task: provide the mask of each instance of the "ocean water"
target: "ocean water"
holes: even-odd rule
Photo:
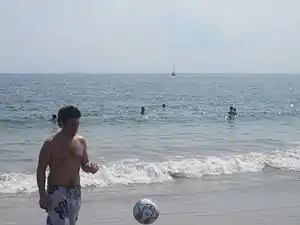
[[[58,131],[58,126],[50,120],[60,107],[70,104],[78,106],[82,113],[80,134],[87,138],[89,155],[91,160],[102,165],[101,170],[95,175],[82,174],[82,185],[84,189],[84,198],[83,217],[87,217],[90,224],[110,223],[123,224],[125,220],[133,224],[131,213],[132,205],[140,197],[146,196],[158,201],[162,212],[158,224],[166,224],[171,217],[178,216],[171,224],[182,224],[187,218],[193,218],[189,224],[194,224],[200,219],[204,222],[218,224],[232,224],[241,219],[246,219],[251,224],[258,222],[262,224],[296,224],[300,198],[295,191],[299,189],[300,153],[299,121],[300,111],[300,76],[285,74],[233,74],[195,74],[191,75],[183,74],[174,77],[164,74],[1,74],[0,79],[0,193],[1,203],[0,214],[6,224],[22,224],[24,220],[19,220],[14,216],[16,212],[22,215],[21,201],[32,209],[23,214],[37,213],[38,208],[35,175],[38,154],[44,139]],[[237,108],[238,116],[232,121],[228,121],[226,117],[230,104]],[[27,223],[40,224],[41,218],[34,220],[28,218]],[[145,106],[146,112],[144,116],[139,115],[141,106]],[[104,214],[90,213],[94,206]],[[118,208],[118,213],[108,216],[109,210]],[[162,103],[166,104],[166,109],[162,108]]]

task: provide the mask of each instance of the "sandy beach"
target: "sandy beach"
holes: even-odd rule
[[[227,181],[211,178],[194,181],[178,181],[167,184],[149,185],[132,185],[125,187],[106,188],[102,190],[92,189],[83,191],[83,203],[78,225],[89,224],[94,225],[105,224],[110,225],[137,224],[132,215],[132,207],[136,200],[142,197],[147,197],[153,199],[160,207],[161,214],[155,224],[171,224],[175,225],[210,224],[235,225],[243,223],[245,225],[260,224],[285,225],[296,225],[299,220],[300,198],[298,194],[300,184],[296,174],[292,175],[281,174],[268,176],[268,178],[263,174],[253,176],[252,181],[248,181],[248,185],[234,185],[238,182],[244,182],[243,177],[238,176],[234,179],[228,177]],[[7,225],[28,224],[37,225],[45,223],[45,213],[38,208],[38,199],[36,194],[26,195],[20,195],[19,196],[7,197],[1,196],[1,202],[0,215],[2,219],[2,224]]]

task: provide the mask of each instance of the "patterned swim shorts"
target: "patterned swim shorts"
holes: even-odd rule
[[[47,190],[50,202],[48,212],[46,224],[49,225],[75,225],[77,221],[79,212],[81,205],[81,191],[80,187],[71,189],[57,186],[50,186]]]

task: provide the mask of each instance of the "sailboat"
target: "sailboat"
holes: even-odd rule
[[[173,71],[171,75],[172,76],[176,76],[175,69],[175,59],[174,61],[174,66]]]

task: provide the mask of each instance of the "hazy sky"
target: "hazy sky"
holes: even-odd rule
[[[118,0],[0,0],[0,72],[156,72],[171,72],[174,58],[178,72],[300,72],[300,0],[294,0]]]

